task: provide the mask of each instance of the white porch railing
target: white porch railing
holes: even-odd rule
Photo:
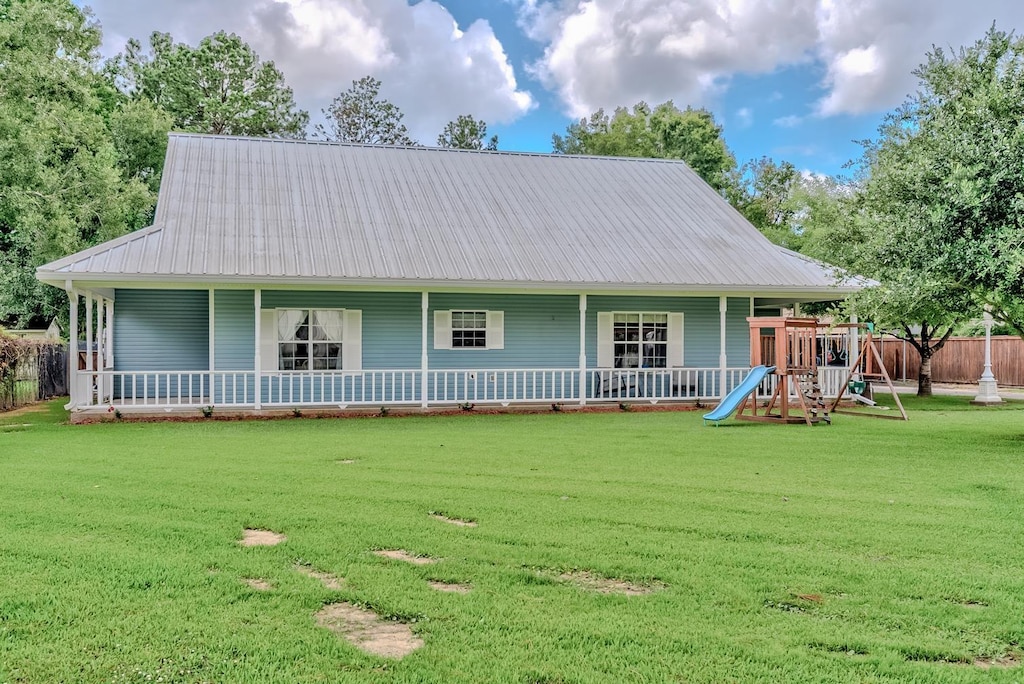
[[[438,370],[428,371],[427,404],[439,405],[454,404],[491,404],[508,405],[518,403],[537,403],[579,401],[580,396],[579,369],[487,369],[483,370]]]
[[[411,404],[420,403],[420,370],[367,370],[363,371],[310,371],[265,372],[262,376],[262,404],[269,406],[282,407],[303,406],[339,406]]]
[[[281,371],[260,373],[258,390],[255,371],[75,371],[73,402],[76,407],[142,407],[151,408],[202,407],[253,408],[258,401],[263,406],[278,408],[306,406],[340,407],[357,406],[422,405],[432,406],[573,403],[689,401],[712,403],[741,383],[749,368],[705,368],[645,369],[588,369],[581,374],[579,369],[520,369],[428,370],[425,388],[421,369],[345,371]],[[824,397],[836,397],[847,370],[839,367],[821,367],[819,379]],[[758,399],[767,399],[775,389],[775,376],[768,376],[757,391]]]

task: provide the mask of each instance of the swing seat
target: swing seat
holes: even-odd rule
[[[848,383],[848,389],[851,394],[857,395],[861,395],[865,391],[867,383],[863,380],[850,380]]]

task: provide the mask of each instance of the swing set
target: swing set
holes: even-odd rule
[[[760,413],[755,390],[739,406],[735,417],[740,420],[777,423],[814,425],[819,422],[831,423],[831,414],[835,413],[907,420],[907,416],[895,388],[873,343],[873,325],[856,323],[825,325],[813,318],[771,317],[749,317],[751,366],[775,366],[774,372],[768,376],[768,388],[772,388],[771,397]],[[821,387],[820,367],[849,359],[851,340],[865,330],[861,349],[830,406],[826,404]],[[900,416],[881,413],[888,407],[879,407],[869,394],[873,382],[884,382],[898,407]],[[839,403],[847,393],[855,401],[877,409],[873,411],[840,409]],[[834,335],[837,329],[845,331],[842,335]]]
[[[864,330],[863,344],[856,360],[850,367],[842,385],[854,400],[879,411],[885,411],[889,407],[879,407],[871,394],[872,382],[884,382],[892,397],[900,415],[860,410],[856,411],[837,408],[844,394],[841,390],[831,404],[830,412],[835,413],[909,421],[909,419],[880,355],[873,342],[874,324],[850,324],[842,325],[852,330]]]

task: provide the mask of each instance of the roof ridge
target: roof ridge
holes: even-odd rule
[[[359,143],[306,139],[237,136],[220,134],[209,134],[173,131],[168,134],[168,138],[191,138],[239,142],[284,144],[347,148],[364,148],[443,153],[500,156],[534,157],[561,159],[613,160],[640,163],[656,163],[689,166],[683,159],[618,156],[606,155],[569,154],[506,150],[475,150],[425,145],[398,145]]]

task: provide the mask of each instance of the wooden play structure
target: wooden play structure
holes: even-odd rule
[[[892,419],[907,421],[908,417],[879,353],[873,342],[873,326],[869,324],[844,324],[848,328],[865,331],[860,352],[854,363],[850,365],[849,371],[840,387],[845,388],[853,399],[870,407],[875,407],[871,382],[883,381],[890,392],[899,411],[899,415],[875,412],[853,411],[838,408],[843,395],[842,390],[832,403],[829,411],[836,413]]]
[[[766,407],[759,414],[756,392],[750,394],[737,411],[736,418],[742,420],[781,423],[804,423],[811,425],[820,421],[830,422],[818,381],[817,345],[819,322],[812,318],[768,317],[748,317],[750,336],[751,367],[762,365],[773,366],[774,390]],[[791,414],[791,399],[795,395],[801,415]]]
[[[895,400],[902,419],[906,420],[906,414],[893,385],[872,342],[870,326],[855,323],[826,325],[813,318],[775,317],[749,317],[751,366],[775,366],[769,378],[774,382],[771,398],[759,413],[756,391],[747,396],[735,414],[738,420],[811,425],[820,422],[831,423],[831,413],[848,413],[893,418],[898,416],[838,409],[839,403],[848,390],[852,399],[873,407],[876,403],[865,395],[872,381],[884,381]],[[827,356],[830,337],[837,329],[846,331],[851,339],[862,330],[867,330],[861,349],[849,370],[835,400],[828,407],[822,394],[818,365]]]

